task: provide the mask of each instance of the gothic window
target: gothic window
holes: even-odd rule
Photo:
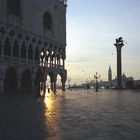
[[[4,50],[4,55],[9,56],[11,56],[11,45],[9,40],[8,37],[5,41]]]
[[[35,60],[39,60],[39,52],[38,47],[36,47],[35,54]]]
[[[24,42],[22,45],[21,52],[21,58],[26,58],[26,50]]]
[[[33,50],[31,45],[30,44],[28,55],[28,59],[31,59],[32,61],[33,57]]]
[[[45,12],[43,18],[43,23],[44,29],[51,31],[52,31],[52,18],[49,12]]]
[[[19,47],[17,41],[15,41],[13,48],[13,57],[18,57],[19,55]]]
[[[8,13],[19,17],[20,15],[20,0],[7,0],[7,11]]]

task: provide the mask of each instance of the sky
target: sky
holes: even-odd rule
[[[75,83],[77,84],[94,79],[94,75],[97,71],[101,76],[101,80],[108,80],[108,69],[110,64],[112,69],[112,73],[113,79],[116,75],[116,49],[114,45],[116,38],[122,36],[125,43],[122,49],[122,73],[125,73],[127,77],[133,76],[135,80],[136,79],[140,79],[140,0],[69,0],[67,10],[67,31],[66,62],[67,75],[71,78],[71,83]]]

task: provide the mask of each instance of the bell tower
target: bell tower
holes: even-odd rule
[[[108,82],[111,83],[112,81],[112,73],[111,66],[109,66],[108,73]]]

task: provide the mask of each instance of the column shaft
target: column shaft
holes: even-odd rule
[[[122,70],[121,57],[121,48],[117,50],[117,85],[120,89],[122,85]]]
[[[66,82],[62,81],[62,91],[65,91],[65,83]]]

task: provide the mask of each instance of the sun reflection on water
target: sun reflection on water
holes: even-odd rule
[[[55,115],[55,103],[54,105],[55,97],[54,93],[51,89],[49,93],[46,91],[45,94],[44,101],[46,109],[45,114],[46,117],[51,115]]]
[[[43,97],[43,101],[45,109],[44,112],[45,124],[48,135],[50,132],[50,135],[54,134],[55,137],[57,133],[62,132],[63,129],[62,128],[59,123],[62,117],[62,111],[60,107],[61,107],[61,100],[59,100],[59,97],[61,96],[54,94],[54,92],[50,90],[46,90],[46,91]],[[64,139],[62,138],[61,137],[60,135],[60,138],[61,139]],[[50,91],[49,93],[47,92]]]

